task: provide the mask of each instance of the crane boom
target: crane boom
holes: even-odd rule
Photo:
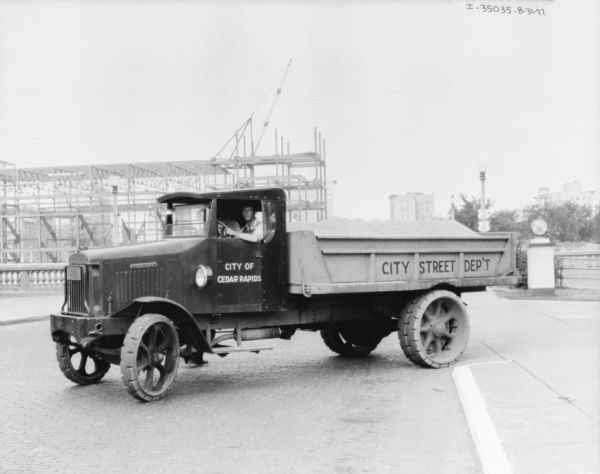
[[[276,91],[275,95],[271,104],[262,128],[257,142],[255,147],[253,151],[253,155],[257,152],[267,128],[268,128],[270,120],[282,91],[282,88],[292,63],[292,59],[290,59],[286,67],[285,71]]]

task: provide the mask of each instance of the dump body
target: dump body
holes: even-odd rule
[[[463,289],[516,283],[516,257],[514,240],[509,233],[483,235],[459,229],[458,235],[445,237],[430,236],[344,236],[315,231],[292,231],[288,233],[289,271],[289,293],[307,296],[322,294],[410,291],[426,289],[443,284]],[[450,229],[456,231],[456,227],[450,224]]]

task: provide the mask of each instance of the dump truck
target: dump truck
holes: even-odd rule
[[[201,366],[206,354],[226,355],[244,351],[260,352],[272,348],[272,338],[290,339],[297,330],[319,331],[326,347],[345,358],[365,357],[374,350],[383,338],[397,331],[401,348],[410,361],[427,368],[444,368],[457,361],[466,348],[471,326],[461,293],[485,290],[487,286],[517,283],[515,240],[510,234],[478,234],[451,220],[406,223],[387,221],[326,221],[309,225],[287,224],[286,194],[282,189],[270,188],[199,193],[177,192],[159,197],[165,237],[158,241],[110,248],[82,249],[70,256],[65,272],[65,301],[59,313],[51,315],[51,337],[55,341],[58,364],[65,377],[80,386],[100,382],[112,364],[120,366],[123,383],[132,396],[145,402],[162,399],[173,385],[180,360]],[[261,233],[258,239],[240,239],[248,208]]]

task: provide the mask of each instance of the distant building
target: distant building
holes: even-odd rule
[[[435,214],[434,207],[434,194],[412,193],[406,193],[401,195],[393,194],[389,196],[390,202],[390,215],[392,220],[415,221],[420,220],[433,219]]]
[[[593,202],[593,197],[594,191],[583,191],[581,183],[577,181],[574,181],[563,184],[563,190],[558,192],[552,192],[547,188],[539,188],[538,195],[535,199],[537,205],[543,205],[547,203],[556,204],[561,204],[567,202],[571,202],[576,204],[592,206]]]

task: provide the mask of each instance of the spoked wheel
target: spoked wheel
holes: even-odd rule
[[[80,385],[87,385],[99,382],[108,371],[110,367],[110,363],[100,358],[85,351],[80,345],[73,341],[66,343],[56,343],[56,354],[60,369],[66,378]]]
[[[125,337],[121,351],[121,370],[123,382],[132,396],[140,400],[149,402],[163,398],[174,382],[179,362],[180,348],[177,332],[171,320],[162,315],[154,314],[147,314],[136,319],[129,329]]]
[[[403,309],[398,333],[401,347],[407,357],[413,362],[423,367],[436,368],[446,367],[456,362],[465,350],[469,337],[470,330],[468,315],[461,299],[453,293],[445,290],[436,290],[416,298]]]
[[[353,358],[362,357],[367,355],[375,349],[381,341],[383,337],[367,332],[358,330],[358,328],[340,328],[333,327],[320,330],[322,339],[328,348],[340,355],[344,357]]]

